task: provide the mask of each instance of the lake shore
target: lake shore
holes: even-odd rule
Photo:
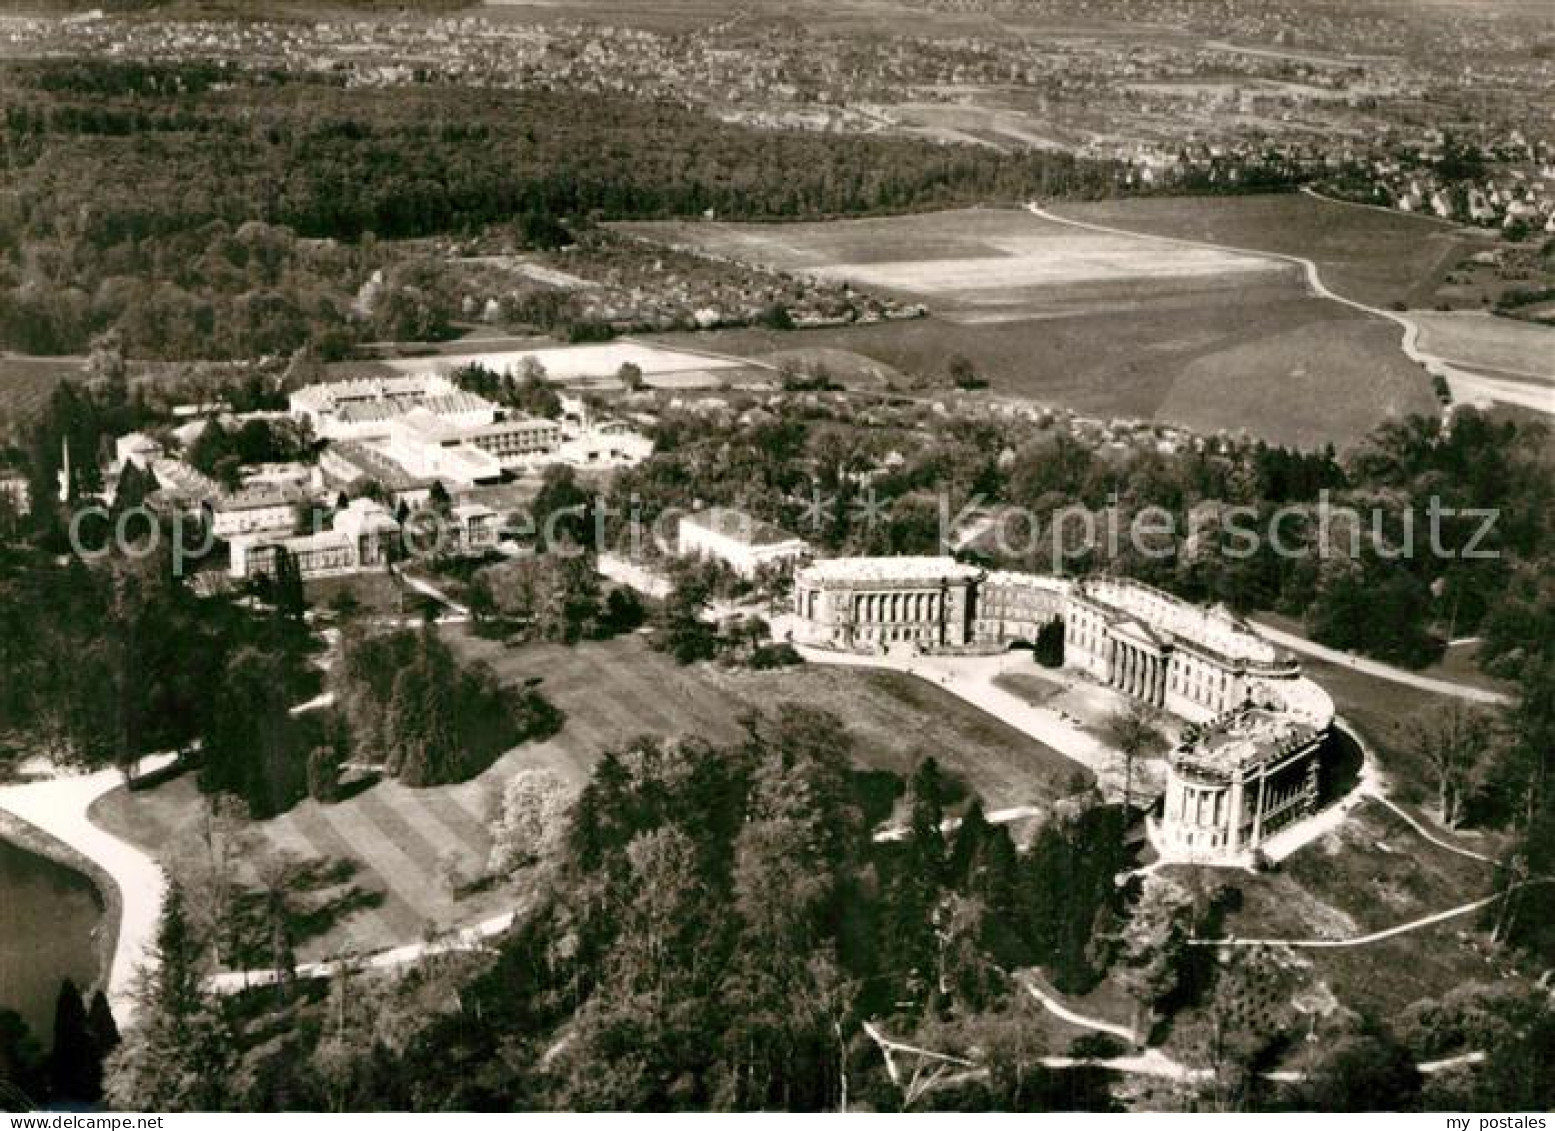
[[[14,847],[51,861],[85,877],[95,892],[100,911],[98,923],[91,932],[94,952],[97,957],[97,979],[94,985],[84,988],[87,996],[98,990],[107,992],[122,914],[123,901],[116,882],[108,871],[69,845],[10,812],[0,809],[0,838]]]
[[[103,906],[104,929],[98,932],[105,957],[103,985],[120,1026],[125,1026],[134,1008],[134,983],[154,941],[166,884],[158,862],[90,821],[90,808],[98,798],[123,784],[123,776],[117,768],[0,787],[0,835],[85,875],[97,889]],[[154,772],[172,761],[169,755],[142,764],[143,772]]]

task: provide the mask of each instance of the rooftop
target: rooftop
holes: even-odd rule
[[[981,576],[983,571],[976,567],[963,564],[947,556],[897,556],[893,557],[855,557],[820,560],[800,571],[800,579],[812,583],[839,582],[884,582],[935,583],[948,580],[971,581]]]
[[[463,434],[461,430],[426,408],[416,407],[405,413],[397,419],[396,423],[400,428],[414,432],[418,438],[427,443],[440,444],[459,441]]]
[[[1197,728],[1190,727],[1185,733],[1183,743],[1172,755],[1173,766],[1229,778],[1238,769],[1255,767],[1264,762],[1277,760],[1312,741],[1318,734],[1312,727],[1279,710],[1263,706],[1247,705]]]
[[[682,517],[681,522],[724,536],[748,546],[768,546],[801,541],[797,536],[773,524],[732,508],[716,507]]]
[[[1080,582],[1075,594],[1145,626],[1156,639],[1172,639],[1193,648],[1211,652],[1226,659],[1261,665],[1285,665],[1294,663],[1294,657],[1263,637],[1223,606],[1201,607],[1137,581],[1114,578],[1095,578]]]
[[[267,490],[263,491],[246,491],[224,497],[213,503],[213,509],[219,512],[231,512],[264,509],[284,506],[288,507],[299,501],[302,497],[297,493],[284,490]]]
[[[344,461],[356,471],[354,478],[369,478],[375,480],[386,489],[392,491],[405,491],[430,486],[432,480],[415,477],[387,456],[361,443],[350,441],[339,441],[329,444],[325,454]]]

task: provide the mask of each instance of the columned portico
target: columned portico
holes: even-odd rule
[[[1126,635],[1109,636],[1107,647],[1107,661],[1108,683],[1123,692],[1157,707],[1164,707],[1169,658],[1158,645]]]

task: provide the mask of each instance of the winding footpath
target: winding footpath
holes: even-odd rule
[[[1103,234],[1216,251],[1228,254],[1274,260],[1298,266],[1303,272],[1307,286],[1315,296],[1393,323],[1402,329],[1401,347],[1405,355],[1432,375],[1444,378],[1455,402],[1492,401],[1515,405],[1546,414],[1555,413],[1555,395],[1548,385],[1525,384],[1489,377],[1466,369],[1422,348],[1420,344],[1421,328],[1407,313],[1372,306],[1340,295],[1325,284],[1315,261],[1305,257],[1270,251],[1238,247],[1204,241],[1157,235],[1067,218],[1031,202],[1026,206],[1028,212],[1049,222]]]
[[[437,955],[480,952],[488,949],[489,941],[505,933],[515,922],[518,911],[505,913],[437,938],[358,956],[345,956],[328,960],[300,964],[288,973],[290,977],[300,980],[317,980],[351,972],[395,970]],[[225,995],[274,984],[282,980],[282,972],[271,968],[221,972],[208,976],[203,984],[209,992]]]
[[[88,816],[91,806],[101,797],[125,784],[124,776],[117,768],[0,787],[0,809],[73,849],[108,877],[117,890],[119,912],[115,945],[109,967],[105,992],[121,1029],[129,1022],[134,1010],[133,992],[137,974],[152,950],[166,886],[164,874],[157,862],[137,848],[93,823]],[[137,771],[152,774],[173,762],[173,755],[160,755],[143,760]]]

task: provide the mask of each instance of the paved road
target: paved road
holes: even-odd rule
[[[162,869],[151,857],[88,820],[88,810],[97,799],[124,784],[124,776],[117,768],[0,787],[0,808],[74,849],[108,875],[118,891],[120,910],[115,947],[110,966],[106,993],[121,1029],[134,1013],[133,989],[137,972],[148,957],[154,941],[166,884]],[[160,755],[142,760],[140,771],[149,774],[170,764],[173,755]]]
[[[1555,395],[1547,385],[1526,385],[1488,377],[1465,369],[1420,347],[1420,326],[1405,313],[1368,305],[1336,293],[1323,282],[1317,264],[1310,258],[1262,250],[1242,248],[1203,241],[1156,235],[1066,218],[1031,203],[1026,209],[1033,214],[1055,223],[1105,234],[1213,250],[1231,254],[1272,259],[1297,265],[1302,269],[1309,289],[1317,296],[1372,316],[1390,321],[1402,329],[1401,348],[1408,358],[1425,368],[1428,373],[1445,378],[1456,402],[1496,401],[1516,405],[1547,414],[1555,414]]]

